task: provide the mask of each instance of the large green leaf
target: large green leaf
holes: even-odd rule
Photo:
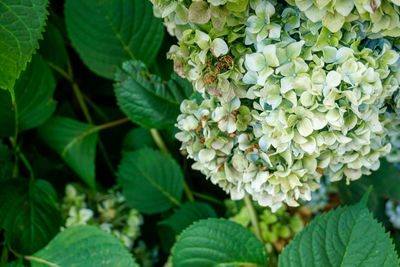
[[[127,61],[122,65],[122,69],[119,69],[116,75],[115,91],[118,104],[123,112],[134,122],[146,128],[158,128],[158,129],[170,127],[174,124],[179,113],[179,108],[181,101],[187,98],[191,95],[192,89],[191,84],[187,81],[173,74],[168,82],[162,81],[159,77],[147,73],[145,65],[137,61]]]
[[[133,208],[138,209],[141,213],[150,214],[165,211],[178,204],[179,206],[183,188],[183,174],[179,166],[173,158],[153,149],[145,147],[139,150],[124,153],[119,167],[118,180],[122,188],[128,204]]]
[[[75,171],[86,184],[93,188],[95,187],[95,166],[96,146],[98,138],[98,133],[95,128],[95,126],[80,122],[69,118],[56,116],[52,118],[45,124],[39,128],[39,134],[42,139],[46,143],[61,156],[66,163]]]
[[[138,266],[135,262],[132,256],[123,244],[113,236],[93,226],[75,226],[67,229],[60,233],[44,248],[30,257],[32,267],[50,267],[48,266],[61,267],[97,267],[101,266],[124,267],[134,267]]]
[[[279,266],[283,267],[296,266],[294,267],[311,266],[369,266],[392,267],[399,266],[399,262],[391,239],[388,233],[385,233],[385,229],[374,219],[364,203],[360,203],[355,205],[346,207],[342,207],[325,214],[315,217],[308,226],[295,237],[283,251],[279,259]]]
[[[41,35],[47,14],[46,8],[47,4],[47,0],[0,0],[0,75],[0,88],[7,89],[12,92],[16,80],[24,69],[31,58],[33,53],[38,46],[38,40]]]
[[[189,266],[193,267],[214,266],[267,266],[267,253],[262,243],[258,240],[254,234],[242,226],[226,219],[213,219],[201,220],[195,223],[183,231],[173,249],[172,254],[173,267],[184,267]]]
[[[30,184],[28,180],[12,179],[0,184],[0,229],[5,229],[5,239],[7,244],[15,251],[22,254],[29,254],[33,253],[47,244],[58,232],[61,225],[61,215],[57,205],[57,196],[53,187],[47,182],[43,180],[37,180]]]
[[[177,209],[172,216],[160,222],[161,225],[165,225],[173,229],[176,234],[178,234],[194,222],[202,219],[206,219],[212,217],[217,217],[217,216],[213,208],[209,205],[205,203],[199,202],[187,202]]]
[[[51,71],[41,56],[36,55],[17,81],[15,85],[15,104],[13,107],[11,98],[8,92],[0,90],[0,136],[4,137],[14,135],[16,131],[21,132],[38,126],[44,123],[51,116],[55,109],[57,103],[52,99],[56,84]]]
[[[99,75],[110,79],[114,78],[114,74],[116,70],[124,61],[132,59],[137,59],[142,61],[149,65],[153,62],[161,45],[164,34],[164,29],[161,20],[153,16],[151,1],[137,0],[66,0],[65,13],[68,35],[83,61],[90,69]]]

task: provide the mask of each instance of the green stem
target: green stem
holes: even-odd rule
[[[246,195],[244,199],[244,201],[248,209],[251,221],[252,224],[254,228],[255,234],[258,238],[260,240],[263,242],[262,236],[261,233],[258,222],[258,218],[254,207],[253,204],[248,195]]]
[[[48,266],[55,267],[61,267],[60,265],[46,261],[46,260],[33,256],[24,256],[24,259],[30,261],[36,262],[44,264]]]
[[[16,150],[17,146],[17,141],[14,137],[10,137],[9,140],[13,148],[14,156],[14,162],[13,166],[12,177],[14,178],[18,177],[18,171],[19,173],[18,166],[18,160],[19,162],[18,154]]]
[[[161,135],[157,129],[150,129],[151,134],[156,144],[159,148],[164,154],[169,155],[171,154],[168,149],[164,141],[163,140]],[[184,181],[184,191],[186,196],[190,202],[193,202],[194,200],[193,194],[192,193],[185,179]]]
[[[53,69],[66,79],[71,82],[72,82],[71,77],[61,68],[49,61],[46,63]]]
[[[17,151],[18,155],[19,153],[19,159],[20,157],[21,161],[24,165],[30,174],[30,178],[31,182],[35,179],[35,177],[33,169],[31,165],[23,153],[19,148],[18,146]]]
[[[170,153],[162,138],[162,137],[157,129],[151,129],[150,131],[153,138],[156,144],[159,148],[164,154],[170,155]]]
[[[194,198],[192,193],[186,181],[184,179],[184,190],[187,197],[190,202],[194,202]]]
[[[83,95],[84,101],[89,105],[91,109],[95,112],[105,121],[109,121],[110,119],[101,109],[101,108],[94,103],[90,98],[85,95]]]
[[[6,246],[4,244],[2,251],[0,259],[0,264],[4,264],[8,262],[8,250]]]
[[[83,98],[83,96],[76,82],[73,81],[72,83],[72,87],[77,100],[78,100],[79,105],[84,115],[84,116],[88,123],[93,124],[93,121],[90,114],[87,106]]]
[[[93,128],[92,129],[89,134],[94,132],[102,130],[113,127],[123,124],[130,121],[128,117],[111,122],[100,125]]]
[[[85,118],[88,123],[93,124],[93,120],[91,116],[88,108],[85,101],[84,96],[81,91],[78,85],[75,81],[74,79],[72,67],[68,56],[67,59],[67,69],[68,71],[66,72],[61,68],[54,64],[50,62],[47,62],[49,66],[59,73],[61,75],[71,83],[75,96],[83,113]],[[108,168],[113,175],[115,174],[115,170],[112,164],[107,152],[106,153],[105,147],[101,140],[99,139],[98,143],[99,145],[100,151]]]
[[[193,195],[198,198],[214,203],[219,205],[224,206],[224,203],[221,201],[215,198],[201,193],[195,192],[193,192]]]

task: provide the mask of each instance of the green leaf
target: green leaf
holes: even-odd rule
[[[307,225],[283,251],[279,257],[279,267],[294,266],[298,267],[305,266],[385,266],[389,267],[399,266],[399,262],[391,239],[388,233],[385,233],[385,229],[376,221],[363,203],[359,203],[352,206],[339,208],[318,216]]]
[[[47,0],[0,0],[0,63],[0,88],[10,90],[12,94],[15,82],[18,78],[20,74],[26,67],[38,45],[38,41],[44,26],[47,13],[46,8],[47,4]]]
[[[80,122],[69,118],[56,116],[49,120],[46,124],[39,128],[39,134],[43,141],[59,154],[63,159],[79,176],[86,184],[93,188],[95,187],[95,166],[96,146],[98,138],[98,132],[95,126]]]
[[[137,0],[67,0],[65,7],[66,24],[69,37],[84,63],[93,71],[97,74],[106,78],[113,79],[115,71],[124,61],[132,59],[137,59],[142,61],[149,65],[153,62],[161,46],[165,30],[160,19],[154,17],[152,9],[152,5],[149,1]]]
[[[174,267],[181,267],[189,266],[193,267],[212,266],[267,266],[267,253],[262,243],[247,229],[240,225],[225,219],[213,219],[201,220],[193,224],[182,232],[172,251],[172,261]]]
[[[125,151],[130,151],[139,149],[144,147],[148,147],[157,148],[157,146],[154,141],[150,131],[149,129],[139,127],[139,128],[132,129],[124,138],[122,148]]]
[[[122,243],[113,236],[98,228],[93,226],[75,226],[67,229],[60,233],[43,249],[38,252],[32,257],[29,258],[32,267],[43,267],[54,266],[65,267],[69,266],[80,267],[97,267],[102,266],[125,267],[134,267],[138,266],[127,249]]]
[[[47,182],[43,180],[37,180],[30,184],[27,180],[12,179],[0,184],[0,229],[5,229],[5,239],[7,244],[16,252],[22,254],[29,254],[33,253],[47,244],[59,231],[61,224],[61,214],[57,206],[57,195],[53,187]]]
[[[124,153],[119,167],[118,180],[123,189],[123,193],[126,198],[128,204],[133,208],[137,209],[141,212],[147,214],[152,214],[165,211],[176,205],[180,205],[180,200],[182,195],[183,185],[183,174],[179,166],[173,158],[153,149],[145,147],[139,150]]]
[[[47,62],[52,65],[64,70],[67,62],[67,53],[66,48],[64,43],[64,39],[61,33],[57,27],[53,23],[49,23],[46,27],[46,31],[44,32],[43,39],[40,43],[40,53]]]
[[[36,55],[17,81],[15,85],[15,104],[13,107],[11,98],[8,92],[0,90],[0,136],[4,137],[8,136],[12,136],[17,132],[21,132],[39,126],[49,119],[55,110],[57,102],[52,99],[56,84],[51,71],[41,56]]]
[[[168,226],[173,229],[176,234],[178,234],[194,222],[202,219],[206,219],[212,217],[217,217],[217,216],[213,208],[209,205],[205,203],[199,202],[187,202],[177,209],[172,216],[160,222],[159,224]]]
[[[167,128],[174,124],[180,111],[179,107],[181,102],[190,96],[192,91],[191,83],[173,74],[168,82],[162,81],[159,77],[147,73],[145,65],[143,63],[135,61],[126,61],[117,72],[116,77],[115,91],[118,105],[125,114],[134,122],[146,128],[153,128],[162,129]]]

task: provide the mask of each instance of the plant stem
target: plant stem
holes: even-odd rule
[[[251,220],[251,222],[254,228],[255,234],[258,238],[260,240],[263,242],[262,236],[261,233],[258,222],[258,218],[254,207],[253,204],[248,195],[246,195],[244,199],[245,204],[248,209]]]
[[[35,177],[33,169],[31,165],[23,153],[18,146],[17,151],[18,155],[19,153],[19,159],[20,157],[21,161],[24,165],[30,174],[30,178],[31,182],[35,179]]]
[[[113,127],[117,126],[121,124],[123,124],[130,121],[128,117],[121,119],[107,123],[94,127],[92,132],[94,132],[102,130]]]
[[[8,262],[8,250],[6,246],[4,244],[3,247],[0,259],[0,264],[4,264]]]
[[[184,190],[187,197],[190,202],[194,202],[194,198],[192,193],[185,179],[184,182]]]
[[[75,96],[78,102],[83,114],[85,118],[88,123],[93,124],[93,120],[91,116],[88,108],[84,99],[84,96],[81,91],[78,85],[74,79],[72,68],[68,55],[67,58],[67,67],[68,71],[66,72],[61,68],[54,64],[50,62],[47,62],[49,66],[59,73],[61,75],[71,83]],[[100,150],[106,164],[110,171],[113,175],[115,174],[115,170],[111,162],[105,149],[104,145],[100,139],[99,138],[98,142]]]
[[[12,178],[16,178],[18,175],[18,153],[16,153],[16,149],[17,145],[16,140],[14,137],[10,137],[9,140],[13,148],[14,156],[14,161],[12,173]]]
[[[24,256],[24,259],[30,261],[41,263],[52,267],[61,267],[60,265],[46,261],[46,260],[33,256]]]
[[[97,113],[105,122],[110,120],[110,119],[101,109],[101,108],[96,105],[90,98],[85,95],[83,95],[83,97],[85,101],[90,107],[93,111]]]
[[[219,205],[224,206],[224,203],[221,201],[215,198],[201,193],[195,192],[193,192],[193,195],[201,199],[214,203]]]
[[[77,100],[78,100],[79,105],[84,115],[84,116],[88,123],[93,124],[93,119],[92,119],[87,106],[83,98],[83,96],[78,86],[75,81],[72,81],[72,87]]]
[[[153,138],[156,144],[159,148],[164,154],[170,155],[170,153],[162,138],[162,137],[157,129],[151,129],[150,131]]]
[[[151,134],[157,146],[159,147],[160,151],[167,155],[169,155],[171,154],[168,149],[161,135],[157,129],[150,129]],[[184,180],[184,191],[187,198],[191,203],[192,201],[193,203],[194,199],[193,195],[185,179]]]

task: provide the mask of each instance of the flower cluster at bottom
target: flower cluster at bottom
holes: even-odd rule
[[[62,206],[65,219],[65,227],[69,227],[77,225],[83,225],[87,224],[96,225],[105,231],[113,235],[120,240],[121,240],[124,245],[130,249],[132,249],[135,241],[140,235],[140,227],[143,223],[143,217],[136,209],[130,209],[126,206],[124,197],[119,193],[111,190],[106,194],[102,194],[98,192],[93,192],[89,190],[85,190],[81,187],[68,184],[65,189],[65,195]]]

